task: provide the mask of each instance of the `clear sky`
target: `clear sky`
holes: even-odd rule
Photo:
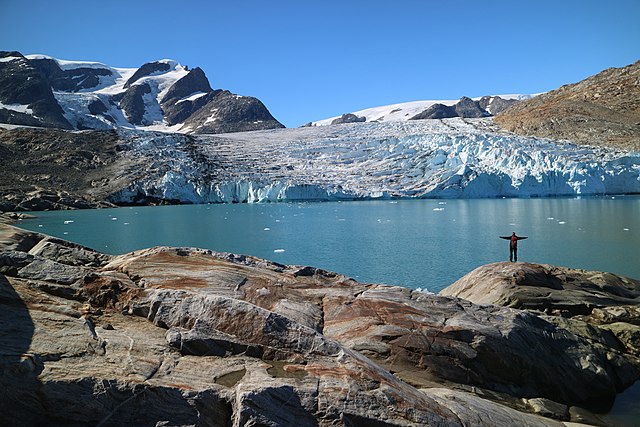
[[[417,100],[448,99],[506,93],[537,93],[578,81],[609,67],[620,67],[640,60],[640,0],[538,0],[534,1],[420,0],[174,0],[170,1],[0,0],[0,50],[17,50],[24,54],[42,53],[61,59],[97,61],[116,67],[138,67],[147,62],[170,57],[189,67],[202,67],[214,87],[260,98],[279,121],[289,127],[370,107]]]

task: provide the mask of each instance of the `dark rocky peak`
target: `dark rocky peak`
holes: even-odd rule
[[[210,84],[205,74],[201,68],[197,67],[188,72],[188,74],[177,81],[172,85],[164,97],[161,101],[163,103],[173,101],[177,101],[198,92],[208,93],[212,91]]]
[[[100,83],[100,77],[114,77],[113,71],[107,67],[81,67],[66,69],[62,69],[56,60],[44,57],[39,57],[28,60],[32,66],[40,71],[43,76],[54,90],[69,92],[76,92],[85,89],[89,89],[97,87]]]
[[[517,99],[505,99],[498,96],[483,96],[479,101],[480,107],[485,110],[492,115],[495,115],[500,113],[516,103],[519,102]]]
[[[11,57],[20,58],[24,58],[24,57],[20,52],[16,51],[0,51],[0,58],[13,58]]]
[[[193,99],[186,99],[188,100],[174,98],[169,102],[162,102],[161,107],[167,124],[171,126],[180,123],[184,122],[201,108],[203,107],[213,100],[222,90],[218,89],[207,93],[201,96],[198,96]]]
[[[207,96],[208,102],[188,118],[184,123],[186,128],[191,128],[191,132],[204,134],[209,133],[219,133],[236,132],[280,128],[285,127],[275,119],[261,101],[253,97],[236,95],[226,90],[219,90]]]
[[[439,119],[459,117],[466,118],[477,118],[490,116],[491,114],[482,107],[479,101],[475,101],[467,97],[462,97],[455,105],[449,106],[438,103],[434,104],[422,112],[410,118],[410,120],[431,119]]]
[[[29,60],[29,63],[35,68],[40,71],[42,75],[47,81],[51,81],[54,77],[61,74],[62,70],[56,61],[50,58],[43,57],[39,58],[34,58]]]
[[[334,119],[331,123],[332,125],[337,124],[351,123],[364,122],[366,121],[366,117],[357,116],[357,115],[350,113],[345,113],[347,114],[343,114],[341,117]]]
[[[0,82],[0,103],[9,104],[30,105],[37,97],[37,96],[48,88],[40,73],[31,66],[26,58],[18,52],[0,52],[0,56],[3,60],[0,63]]]
[[[0,77],[0,102],[8,106],[17,106],[12,108],[0,108],[0,122],[13,124],[34,126],[57,127],[70,130],[71,126],[63,115],[63,111],[53,95],[51,88],[40,72],[31,65],[30,61],[18,52],[0,52]]]
[[[143,97],[146,94],[151,93],[151,87],[147,84],[138,84],[140,85],[135,85],[127,89],[120,101],[120,108],[122,109],[130,123],[137,125],[145,125],[143,118],[146,111],[145,105]]]
[[[169,63],[156,61],[156,62],[147,63],[141,66],[125,84],[124,87],[128,88],[134,83],[138,80],[143,77],[148,76],[154,73],[160,73],[165,72],[170,70],[171,66]]]
[[[443,104],[436,103],[426,109],[422,112],[410,118],[409,120],[434,119],[439,119],[457,117],[456,109],[452,106],[447,106]]]
[[[479,102],[467,97],[462,97],[459,101],[454,107],[458,117],[467,118],[478,118],[490,116],[490,114],[482,108],[480,107]]]

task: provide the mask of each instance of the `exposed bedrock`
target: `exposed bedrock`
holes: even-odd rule
[[[624,345],[623,335],[635,333],[633,305],[611,298],[587,314],[572,317],[550,316],[534,311],[476,303],[457,298],[423,293],[399,287],[359,283],[347,277],[311,267],[287,266],[252,257],[190,248],[154,248],[114,257],[57,239],[0,224],[0,425],[173,425],[228,426],[258,425],[363,426],[377,425],[504,426],[557,426],[560,420],[580,420],[578,406],[594,409],[594,402],[608,402],[640,376],[637,347]],[[638,282],[622,279],[631,293],[638,292]],[[512,268],[534,268],[518,262]]]

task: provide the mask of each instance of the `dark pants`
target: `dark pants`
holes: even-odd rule
[[[514,261],[517,262],[517,247],[510,247],[510,261]]]

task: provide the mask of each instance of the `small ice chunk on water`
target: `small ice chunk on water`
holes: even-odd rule
[[[112,217],[111,220],[113,221],[115,221],[119,218],[115,217]]]
[[[276,249],[275,248],[274,253],[281,253],[285,252],[285,249]]]
[[[72,223],[74,223],[74,220],[65,220],[64,223],[66,225]]]
[[[448,203],[446,202],[440,202],[437,204],[441,205],[445,205]]]
[[[41,224],[39,224],[38,227],[41,228],[44,226]]]
[[[563,221],[559,221],[558,224],[564,224],[567,222]]]
[[[444,208],[433,208],[433,211],[444,211]]]
[[[547,217],[547,220],[553,220],[556,218],[552,217]]]
[[[629,228],[623,228],[624,231],[629,231]]]
[[[70,233],[66,232],[63,232],[64,235],[68,235]]]
[[[271,229],[268,227],[266,227],[262,230],[266,231],[270,231]]]
[[[124,225],[129,225],[130,223],[129,222],[125,222]]]

